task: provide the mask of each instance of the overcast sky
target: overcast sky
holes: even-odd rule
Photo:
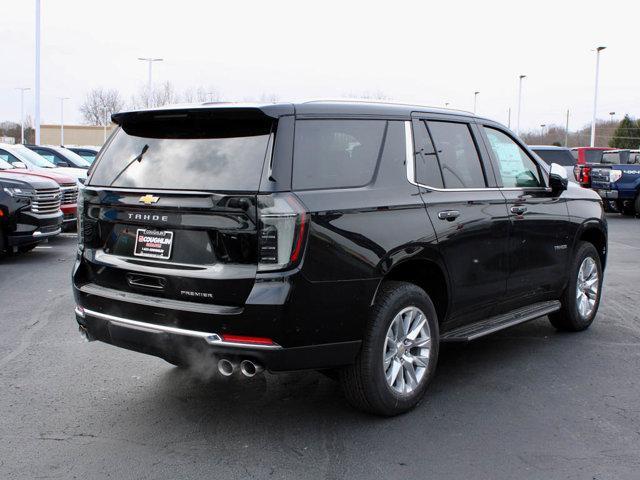
[[[473,1],[422,1],[409,4],[401,1],[236,1],[186,0],[177,1],[109,0],[99,2],[83,0],[42,0],[42,123],[59,123],[59,96],[71,97],[65,108],[66,122],[81,123],[78,109],[87,91],[98,86],[118,89],[127,101],[147,80],[147,66],[136,59],[141,56],[164,57],[164,62],[154,65],[155,82],[171,81],[179,90],[201,86],[219,91],[224,100],[243,100],[273,93],[281,100],[304,97],[325,98],[380,91],[394,100],[407,102],[472,110],[474,91],[479,91],[478,113],[507,124],[507,110],[512,107],[512,127],[515,123],[518,74],[527,74],[523,91],[522,126],[531,130],[542,124],[564,124],[565,111],[571,110],[570,129],[590,123],[593,99],[596,45],[609,47],[602,53],[598,117],[608,119],[608,113],[640,115],[640,58],[638,44],[640,17],[640,1]],[[19,120],[19,86],[32,87],[25,100],[26,113],[33,114],[35,0],[2,0],[0,27],[2,70],[0,77],[0,120]]]

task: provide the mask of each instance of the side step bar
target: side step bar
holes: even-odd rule
[[[504,329],[523,323],[559,310],[561,305],[558,300],[541,302],[511,311],[505,314],[498,315],[472,324],[462,326],[446,332],[441,335],[440,340],[443,342],[467,342]]]

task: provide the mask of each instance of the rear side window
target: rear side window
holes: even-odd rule
[[[521,147],[512,139],[504,133],[492,128],[484,127],[489,143],[498,163],[500,176],[504,187],[508,188],[523,187],[538,187],[542,186],[540,179],[540,173],[537,165]]]
[[[373,179],[380,155],[387,122],[383,120],[297,120],[295,128],[293,178],[293,189],[300,190],[357,187],[368,185]]]
[[[415,129],[414,133],[415,143],[415,177],[417,182],[422,185],[438,188],[443,188],[444,184],[438,160],[431,138],[423,120],[414,122]]]
[[[184,118],[151,119],[145,123],[125,125],[117,131],[103,152],[90,179],[90,185],[153,189],[181,189],[215,191],[257,191],[271,135],[272,119],[225,119],[213,117],[193,118],[185,115]]]
[[[602,153],[602,158],[601,163],[606,164],[620,164],[624,163],[621,159],[621,154],[618,152],[613,153],[607,152]]]
[[[477,150],[468,125],[464,123],[459,123],[435,121],[429,121],[428,126],[434,143],[443,177],[445,188],[482,188],[487,186]]]
[[[575,162],[573,155],[571,154],[569,150],[541,149],[532,149],[547,165],[551,165],[551,163],[555,163],[564,166],[574,166]]]

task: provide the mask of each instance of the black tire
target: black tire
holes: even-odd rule
[[[640,216],[640,194],[638,194],[634,202],[635,212],[636,216]]]
[[[356,408],[367,412],[385,416],[393,416],[409,411],[421,401],[434,374],[438,358],[439,342],[438,320],[435,308],[430,298],[422,289],[411,283],[392,281],[383,283],[378,293],[376,303],[372,308],[363,338],[361,349],[353,365],[343,368],[340,372],[340,382],[349,403]],[[401,394],[395,391],[386,381],[383,358],[385,350],[385,340],[390,326],[396,316],[406,307],[416,307],[424,313],[429,327],[431,342],[428,362],[421,379],[412,392]]]
[[[635,215],[637,210],[636,209],[633,203],[637,203],[637,199],[636,198],[636,202],[630,201],[618,201],[618,207],[621,214],[627,216],[633,216]]]
[[[6,246],[4,233],[1,227],[0,229],[0,258],[4,257],[6,254]]]
[[[580,242],[577,246],[576,252],[570,268],[570,278],[561,298],[562,308],[558,311],[548,315],[551,324],[558,330],[563,331],[576,332],[585,330],[591,325],[598,311],[602,290],[603,275],[599,256],[597,251],[593,244],[586,242]],[[598,275],[597,282],[597,292],[595,296],[595,304],[590,314],[584,317],[580,315],[576,298],[579,270],[582,264],[587,258],[591,258],[595,263]]]

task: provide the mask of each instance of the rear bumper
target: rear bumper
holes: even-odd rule
[[[352,363],[360,347],[360,341],[355,341],[287,348],[277,345],[260,345],[244,343],[226,342],[218,333],[190,330],[136,320],[76,307],[76,320],[91,340],[98,340],[116,346],[156,356],[171,362],[188,364],[210,362],[212,369],[216,364],[216,358],[226,358],[239,361],[248,359],[265,366],[265,368],[273,372],[336,367]]]

